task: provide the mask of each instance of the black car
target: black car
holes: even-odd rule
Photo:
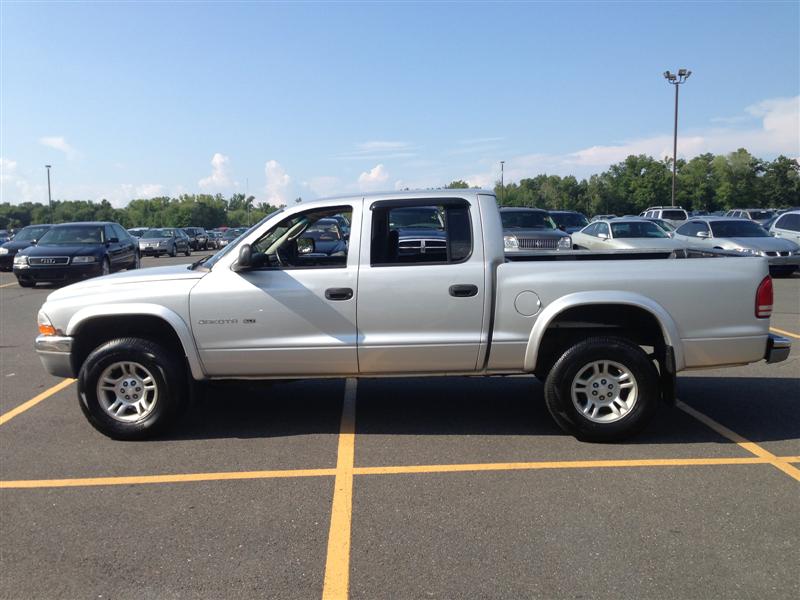
[[[19,251],[36,244],[43,234],[47,232],[52,226],[48,224],[28,226],[20,230],[11,240],[0,245],[0,270],[7,271],[11,271],[12,267],[13,259]]]
[[[183,231],[187,234],[192,250],[207,250],[209,246],[209,236],[205,229],[200,227],[184,227]]]
[[[560,230],[570,234],[580,230],[590,223],[584,214],[574,211],[549,211],[550,216]]]
[[[191,246],[187,235],[181,228],[154,228],[146,231],[138,240],[140,253],[143,255],[153,255],[157,257],[163,254],[168,254],[173,257],[182,252],[188,257],[191,253]]]
[[[54,225],[38,240],[37,244],[20,251],[13,260],[13,271],[21,287],[32,287],[38,282],[60,282],[80,280],[102,275],[121,269],[132,269],[140,267],[140,260],[136,242],[119,224],[110,222],[83,222]]]

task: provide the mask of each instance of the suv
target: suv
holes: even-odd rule
[[[189,238],[190,246],[192,250],[208,250],[209,240],[208,235],[205,229],[201,227],[184,227],[183,230]]]
[[[679,206],[655,206],[653,207],[649,207],[641,216],[647,219],[660,219],[668,222],[674,226],[678,227],[688,220],[689,217],[685,209]]]

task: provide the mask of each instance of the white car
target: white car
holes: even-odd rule
[[[653,207],[649,207],[645,212],[640,215],[645,218],[657,219],[661,219],[670,223],[675,227],[678,227],[687,221],[689,217],[688,213],[681,206],[657,206]]]
[[[599,220],[589,224],[580,231],[573,234],[573,246],[577,249],[586,249],[594,251],[623,250],[642,250],[646,249],[663,250],[672,250],[680,246],[664,230],[655,223],[649,220],[638,218],[619,218],[611,220]]]
[[[794,210],[785,213],[777,218],[770,228],[769,233],[777,238],[788,239],[800,245],[800,210]]]

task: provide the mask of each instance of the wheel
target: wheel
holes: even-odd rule
[[[138,251],[135,255],[134,260],[131,266],[128,267],[128,270],[137,269],[141,268],[141,257]]]
[[[184,369],[167,351],[154,342],[138,338],[120,338],[105,343],[94,350],[87,358],[80,370],[78,385],[78,395],[80,407],[92,426],[105,435],[114,439],[125,440],[145,439],[159,432],[169,425],[178,413],[185,395]]]
[[[601,442],[619,441],[634,435],[643,429],[656,413],[659,401],[659,379],[655,366],[641,348],[626,339],[617,337],[598,337],[585,340],[571,347],[557,360],[545,381],[545,399],[549,411],[559,426],[565,431],[584,441]]]
[[[110,274],[111,270],[110,263],[109,259],[107,257],[103,260],[102,267],[101,276],[104,276]]]
[[[177,255],[177,245],[175,244],[173,244],[169,252],[169,255],[172,257],[176,257]]]
[[[27,288],[31,288],[35,287],[35,281],[28,281],[20,279],[18,279],[18,283],[20,287]]]
[[[192,251],[191,247],[187,244],[185,252],[185,256],[190,256],[192,252]]]

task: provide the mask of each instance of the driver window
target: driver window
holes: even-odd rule
[[[350,206],[328,207],[295,214],[282,220],[252,244],[252,267],[267,269],[321,268],[346,268],[349,245],[349,230],[345,231],[342,224],[350,221],[353,212]]]

